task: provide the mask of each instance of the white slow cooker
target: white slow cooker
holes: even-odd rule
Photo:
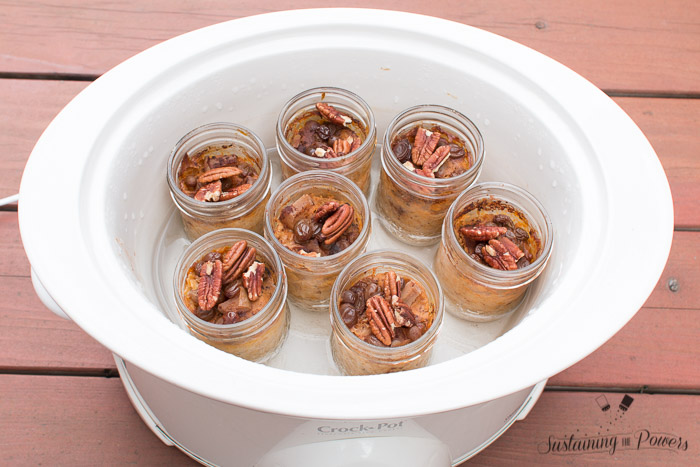
[[[247,466],[443,466],[456,464],[481,450],[530,409],[548,378],[587,356],[620,329],[644,303],[659,278],[670,249],[673,226],[671,193],[659,160],[643,134],[617,105],[582,77],[541,54],[493,34],[449,21],[411,14],[373,10],[335,9],[281,12],[227,22],[180,36],[140,53],[99,78],[72,101],[47,128],[31,154],[21,183],[19,223],[37,291],[50,308],[63,313],[114,353],[126,390],[144,420],[165,443],[173,444],[204,464]],[[169,283],[174,254],[186,245],[166,186],[166,156],[181,136],[205,122],[233,121],[253,129],[273,149],[274,125],[283,103],[302,90],[324,85],[346,88],[362,96],[375,111],[380,137],[393,116],[412,105],[428,103],[454,107],[473,119],[485,138],[486,157],[480,181],[499,180],[522,186],[542,202],[555,225],[555,249],[545,273],[535,282],[521,311],[502,322],[475,325],[449,318],[431,366],[401,373],[358,377],[339,376],[327,362],[328,326],[324,317],[295,310],[289,341],[270,365],[254,364],[215,349],[190,336],[174,318],[163,283]],[[392,242],[376,222],[374,247]],[[429,264],[434,249],[412,249]]]

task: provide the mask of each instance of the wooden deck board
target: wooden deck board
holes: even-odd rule
[[[507,0],[466,2],[458,4],[444,1],[426,3],[416,0],[350,0],[342,5],[405,11],[446,18],[490,31],[529,46],[563,63],[604,89],[680,93],[696,93],[700,91],[700,9],[686,1],[626,0],[609,1],[601,0],[566,2],[551,0],[536,2],[515,2]],[[0,70],[8,72],[33,73],[77,73],[100,74],[136,53],[169,38],[202,27],[235,18],[280,10],[330,6],[328,2],[313,0],[279,0],[271,4],[245,0],[233,3],[225,0],[210,0],[204,5],[186,0],[125,1],[117,3],[94,0],[47,0],[40,2],[10,0],[3,2],[3,14],[0,18]]]
[[[0,198],[18,193],[22,173],[32,149],[44,130],[51,121],[69,101],[90,83],[83,82],[45,81],[0,79],[0,147],[2,154],[0,161]],[[70,160],[70,154],[57,154],[56,156]]]
[[[516,423],[488,449],[460,466],[545,465],[608,465],[613,461],[627,465],[692,465],[700,453],[697,437],[700,429],[700,398],[695,396],[630,394],[633,400],[625,414],[618,408],[624,394],[587,392],[545,392],[526,419]],[[0,465],[46,465],[83,464],[196,465],[191,460],[174,448],[163,445],[140,419],[131,405],[118,378],[0,375],[0,387],[3,393],[0,403]],[[617,435],[616,452],[562,454],[547,452],[550,437],[568,437],[573,434],[576,438]],[[644,430],[676,436],[688,442],[687,449],[667,450],[652,448],[645,442],[642,449],[636,449],[638,433],[644,436]],[[603,395],[612,408],[603,413],[595,400]],[[631,437],[630,446],[624,447],[622,438]]]
[[[661,161],[670,184],[674,201],[675,223],[680,228],[700,228],[700,159],[697,155],[697,149],[700,145],[700,99],[614,98],[639,126],[650,141]],[[8,196],[18,192],[22,171],[34,145],[45,128],[59,111],[79,92],[89,84],[84,82],[0,79],[0,127],[8,129],[0,134],[0,146],[6,155],[0,159],[0,197]],[[69,159],[70,155],[60,155]]]

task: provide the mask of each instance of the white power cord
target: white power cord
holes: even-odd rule
[[[19,194],[15,194],[15,195],[0,199],[0,206],[4,206],[8,204],[10,204],[18,202],[19,198]]]

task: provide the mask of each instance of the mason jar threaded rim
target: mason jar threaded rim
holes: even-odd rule
[[[297,94],[288,101],[281,110],[276,125],[276,136],[279,156],[293,169],[301,171],[297,164],[290,160],[289,155],[293,154],[295,158],[303,163],[313,167],[321,162],[337,164],[337,166],[326,170],[338,170],[342,168],[349,171],[362,163],[366,159],[359,156],[368,151],[370,158],[376,145],[376,124],[374,114],[370,106],[358,95],[348,90],[335,87],[316,87]],[[321,159],[307,155],[295,149],[286,138],[286,132],[288,124],[292,117],[305,108],[290,112],[295,104],[303,99],[309,98],[314,95],[321,95],[319,102],[329,97],[340,96],[354,102],[366,115],[357,115],[356,111],[349,109],[351,114],[359,119],[366,126],[367,134],[359,147],[354,151],[343,156],[330,159]],[[330,105],[337,105],[330,101]],[[342,106],[344,110],[347,106]]]
[[[405,182],[399,179],[403,177],[410,183],[436,189],[452,189],[461,185],[469,186],[479,177],[485,154],[483,136],[476,125],[467,117],[455,109],[435,104],[424,104],[411,107],[396,115],[389,124],[384,134],[381,156],[382,165],[387,175],[396,183],[420,197],[433,198],[439,198],[444,197],[439,193],[434,194],[420,193],[407,187]],[[441,178],[432,178],[414,173],[406,169],[396,157],[391,146],[392,139],[402,131],[426,121],[446,125],[473,148],[473,163],[465,173],[453,177]],[[456,128],[457,124],[463,128]]]
[[[190,216],[205,216],[216,219],[239,217],[254,209],[258,200],[263,199],[270,190],[272,178],[271,174],[272,170],[271,165],[264,143],[253,131],[244,126],[228,122],[214,122],[197,127],[186,134],[177,142],[169,156],[168,163],[167,180],[171,195],[176,205],[181,211]],[[234,146],[242,138],[249,148],[256,153],[248,156],[258,156],[259,170],[258,178],[250,189],[238,196],[229,200],[213,202],[199,201],[187,195],[180,189],[176,174],[185,155],[193,151],[203,150],[208,146],[230,140]],[[187,148],[187,143],[194,143],[193,148]],[[202,141],[195,141],[199,137]]]

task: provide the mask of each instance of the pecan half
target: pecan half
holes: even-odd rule
[[[352,119],[349,117],[340,113],[337,109],[330,105],[325,103],[320,102],[316,104],[317,110],[326,118],[332,122],[341,125],[346,126],[352,122]]]
[[[493,239],[505,234],[508,230],[504,227],[480,225],[476,225],[474,226],[469,226],[460,228],[459,232],[467,239],[479,242]]]
[[[439,132],[431,132],[420,127],[417,130],[411,155],[411,158],[414,164],[422,166],[434,152],[441,136]]]
[[[194,196],[194,200],[209,202],[207,201],[215,202],[219,200],[221,195],[221,181],[217,180],[202,187],[198,190]]]
[[[321,222],[325,220],[325,219],[336,211],[337,211],[340,206],[339,202],[333,201],[328,201],[319,207],[314,214],[312,220],[315,222]]]
[[[198,303],[200,308],[205,311],[211,310],[217,303],[221,291],[222,281],[222,263],[219,259],[214,261],[208,261],[201,267],[200,274],[200,279],[198,289]]]
[[[434,174],[445,162],[449,158],[450,152],[450,145],[445,145],[436,149],[428,158],[424,163],[422,168],[424,175],[434,178]]]
[[[252,184],[243,184],[236,187],[231,190],[224,192],[222,192],[219,199],[223,201],[231,199],[241,195],[242,194],[252,187]]]
[[[515,260],[501,243],[495,239],[491,239],[488,244],[483,247],[481,251],[485,262],[493,268],[503,270],[514,270],[518,268]]]
[[[327,218],[322,227],[321,232],[325,239],[324,244],[328,245],[335,242],[348,228],[352,224],[354,213],[354,209],[350,204],[345,203],[338,208],[331,216]]]
[[[244,240],[240,240],[232,245],[228,251],[224,255],[222,259],[223,268],[223,272],[227,272],[234,265],[236,261],[240,259],[245,252],[247,248],[247,242]]]
[[[254,261],[257,250],[253,247],[247,247],[239,257],[232,262],[231,266],[229,266],[223,278],[223,283],[227,284],[240,277],[244,270],[250,266]]]
[[[263,275],[265,271],[265,267],[264,263],[258,262],[254,262],[243,275],[243,284],[248,292],[248,297],[251,302],[253,302],[259,299],[262,292]]]
[[[235,176],[241,175],[243,172],[239,169],[235,167],[218,167],[205,172],[198,177],[197,181],[201,184],[206,184],[218,180]]]
[[[336,156],[342,156],[350,153],[351,149],[351,145],[349,141],[344,139],[337,139],[333,142],[333,146],[332,148]]]
[[[508,252],[514,258],[516,262],[525,256],[524,252],[514,243],[510,239],[506,237],[502,237],[498,239],[498,240]]]
[[[400,297],[400,279],[394,271],[390,271],[385,274],[384,280],[384,297],[390,297],[393,303],[393,297],[396,296],[397,298]]]
[[[379,295],[374,295],[367,300],[366,305],[366,312],[368,316],[371,332],[385,345],[390,347],[392,340],[395,335],[393,328],[395,321],[394,315],[389,304],[384,298]]]

